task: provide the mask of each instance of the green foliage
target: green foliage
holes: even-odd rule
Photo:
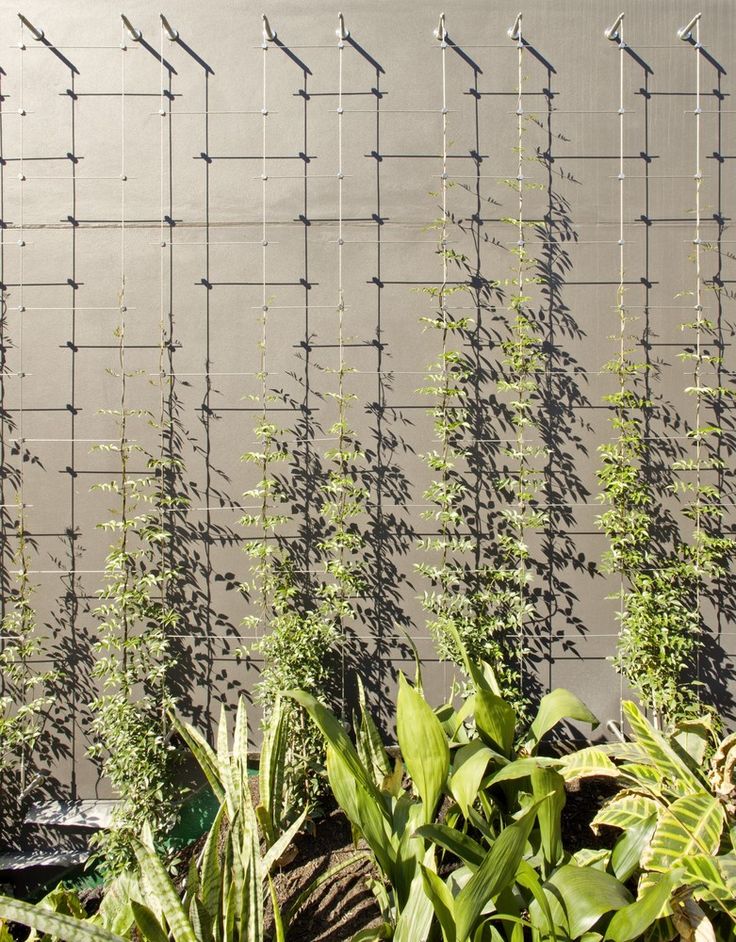
[[[612,863],[616,862],[617,848],[633,847],[633,864],[621,874],[622,879],[639,872],[639,899],[654,898],[658,887],[676,873],[680,893],[653,906],[659,938],[673,938],[698,908],[702,914],[698,918],[719,939],[732,938],[736,927],[736,851],[733,841],[736,788],[733,772],[736,762],[734,735],[718,743],[711,716],[681,722],[668,737],[653,727],[633,702],[623,704],[633,735],[632,741],[611,748],[619,762],[618,775],[624,789],[603,807],[594,820],[593,827],[608,825],[623,830],[613,852]],[[626,939],[636,937],[628,932]]]
[[[244,546],[251,561],[250,580],[242,586],[257,611],[244,619],[244,624],[256,637],[253,647],[264,657],[264,665],[257,691],[268,724],[281,690],[299,686],[325,698],[334,683],[333,652],[340,637],[340,619],[348,613],[351,582],[357,579],[352,565],[345,560],[345,554],[357,552],[361,544],[350,545],[354,537],[348,526],[353,511],[350,505],[352,482],[344,467],[349,458],[348,432],[344,410],[349,397],[339,394],[340,418],[333,431],[338,437],[338,446],[328,455],[335,464],[326,486],[324,511],[334,524],[332,533],[326,537],[322,549],[331,555],[326,568],[335,578],[329,587],[323,586],[316,606],[306,596],[297,578],[289,549],[280,539],[280,531],[291,518],[287,505],[288,499],[276,470],[290,460],[285,431],[272,420],[269,410],[280,397],[269,388],[266,365],[268,308],[264,307],[259,344],[261,390],[256,398],[262,408],[253,432],[259,447],[242,455],[244,461],[259,467],[261,478],[243,497],[254,502],[240,523],[258,532]],[[283,783],[287,796],[285,804],[295,812],[315,807],[324,788],[324,752],[321,741],[302,711],[291,702],[280,708],[285,711],[286,768]],[[341,394],[344,375],[341,363],[339,380]],[[357,501],[358,490],[351,495]]]
[[[612,410],[611,426],[616,439],[597,448],[603,462],[597,473],[602,490],[599,497],[606,508],[596,521],[608,538],[608,548],[602,560],[604,571],[620,576],[620,590],[611,597],[620,600],[620,631],[614,663],[661,725],[687,712],[693,700],[694,690],[684,679],[697,650],[699,621],[695,593],[697,575],[686,547],[678,542],[671,550],[655,547],[655,522],[662,517],[644,467],[645,451],[643,416],[650,404],[636,389],[648,366],[635,357],[635,338],[629,334],[631,318],[624,304],[623,280],[618,293],[619,332],[614,338],[618,344],[617,355],[603,368],[618,380],[618,391],[603,398]]]
[[[447,942],[479,937],[498,920],[512,926],[525,924],[518,896],[530,886],[527,908],[536,895],[548,902],[532,863],[550,876],[569,858],[562,847],[560,825],[567,761],[535,757],[543,736],[566,716],[594,723],[592,714],[571,692],[559,690],[545,697],[530,729],[522,733],[515,709],[498,694],[498,682],[488,666],[483,671],[470,662],[461,640],[455,640],[474,687],[458,710],[448,703],[433,711],[426,701],[419,685],[412,686],[400,675],[397,708],[397,733],[400,755],[392,764],[376,728],[363,703],[354,744],[335,715],[310,695],[299,691],[290,694],[307,709],[327,742],[328,774],[334,796],[358,835],[367,842],[380,877],[371,884],[384,914],[380,937],[418,941],[434,938],[434,918]],[[440,876],[438,853],[457,861],[447,880]],[[601,752],[597,763],[615,774],[615,767]],[[450,799],[441,819],[437,818],[443,799]],[[611,881],[629,901],[629,897],[613,876]]]
[[[24,513],[21,505],[18,530],[18,543],[14,559],[18,568],[13,595],[7,600],[5,613],[0,624],[0,669],[3,679],[3,694],[0,698],[0,776],[13,775],[18,789],[7,787],[6,794],[14,794],[20,800],[33,785],[34,757],[42,731],[44,719],[55,700],[52,687],[58,678],[58,671],[38,671],[33,663],[42,652],[42,639],[38,632],[32,599],[33,587],[30,575],[30,558],[24,524]]]
[[[97,915],[87,918],[77,896],[60,888],[35,906],[0,896],[0,934],[4,929],[2,919],[28,925],[35,932],[70,942],[120,942],[130,938],[148,942],[265,942],[265,886],[269,886],[277,941],[285,942],[289,921],[321,885],[361,857],[357,854],[327,871],[305,888],[286,913],[280,913],[270,876],[288,850],[305,817],[304,812],[272,841],[267,832],[259,829],[260,809],[253,806],[248,781],[248,734],[245,702],[240,698],[231,748],[224,709],[219,723],[216,752],[192,727],[176,722],[178,729],[190,746],[222,803],[200,855],[192,861],[182,891],[178,890],[155,850],[152,832],[145,825],[141,838],[132,839],[138,873],[124,873],[109,884]],[[265,851],[260,845],[265,837]]]
[[[126,369],[125,308],[121,298],[120,324],[116,331],[120,368],[108,371],[120,380],[120,408],[105,412],[116,420],[119,437],[117,443],[97,445],[97,450],[118,455],[119,477],[96,488],[116,499],[113,518],[99,526],[113,538],[105,563],[105,585],[98,593],[100,601],[94,612],[99,619],[93,673],[102,690],[91,705],[93,732],[97,740],[90,753],[102,761],[103,771],[122,800],[111,829],[98,835],[108,873],[114,873],[133,862],[132,841],[146,822],[157,837],[169,831],[177,816],[171,788],[175,754],[168,738],[167,710],[172,704],[166,680],[173,663],[168,638],[179,618],[167,602],[167,584],[178,575],[165,565],[165,548],[170,538],[166,515],[183,501],[168,493],[166,476],[173,463],[163,452],[163,415],[157,420],[149,412],[128,408],[128,381],[139,374]],[[129,435],[131,419],[145,421],[161,435],[161,454],[151,455]],[[143,477],[133,477],[129,468],[133,459],[145,460],[149,474]]]

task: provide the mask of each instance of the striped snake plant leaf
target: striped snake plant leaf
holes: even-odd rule
[[[620,775],[617,767],[602,749],[592,746],[574,752],[563,757],[558,768],[558,772],[567,783],[577,779],[591,776],[616,778]]]
[[[61,939],[65,942],[126,942],[123,938],[86,920],[82,920],[4,896],[0,896],[0,920],[19,923],[53,938]]]
[[[639,826],[653,816],[658,814],[662,806],[653,799],[643,795],[634,793],[622,793],[611,800],[597,813],[591,824],[594,831],[601,825],[615,827],[625,830]]]
[[[642,864],[644,868],[664,873],[668,872],[684,858],[695,855],[712,855],[717,853],[725,820],[725,813],[720,803],[705,791],[676,799],[662,814],[651,842],[642,856]]]
[[[286,720],[287,712],[284,707],[283,701],[279,695],[276,700],[264,734],[259,763],[259,785],[260,803],[258,811],[261,826],[268,843],[272,844],[276,838],[284,814],[283,801],[285,789],[286,755],[288,740]]]
[[[156,917],[149,907],[132,899],[131,905],[136,926],[142,938],[148,942],[169,942],[168,934],[161,925]]]
[[[264,874],[269,873],[278,862],[291,844],[303,825],[307,815],[308,809],[304,809],[300,815],[266,852],[263,858],[263,866]]]
[[[637,745],[641,747],[652,765],[663,773],[674,793],[681,797],[702,791],[703,784],[671,747],[664,737],[650,724],[637,706],[632,701],[624,701],[623,710],[636,737]]]
[[[219,842],[226,805],[222,804],[213,822],[202,853],[200,868],[201,896],[202,902],[213,920],[218,920],[221,902],[223,873],[220,863]]]
[[[356,744],[361,760],[366,768],[373,771],[376,784],[380,787],[385,778],[391,774],[391,763],[379,731],[368,710],[364,686],[361,679],[357,677],[360,712],[360,721],[353,724],[358,731]]]
[[[170,711],[169,718],[176,732],[187,745],[203,772],[218,801],[222,802],[225,796],[219,772],[216,755],[204,737],[192,726],[181,721],[174,713]]]
[[[397,701],[397,736],[403,758],[414,785],[421,798],[423,807],[423,823],[429,823],[433,820],[435,810],[447,781],[450,761],[449,744],[439,720],[421,693],[409,684],[402,672],[399,676],[399,689]]]
[[[159,904],[175,942],[198,942],[177,892],[171,880],[156,853],[149,847],[140,841],[134,841],[134,850],[141,872],[142,877]]]
[[[236,815],[237,807],[236,800],[239,796],[233,775],[233,764],[231,758],[228,739],[227,716],[224,703],[221,708],[216,740],[216,751],[218,772],[225,794],[228,816],[231,823]]]

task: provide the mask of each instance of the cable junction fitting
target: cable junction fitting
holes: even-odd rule
[[[621,33],[620,29],[625,15],[623,11],[610,27],[604,30],[604,34],[605,38],[611,41],[616,42],[620,41],[621,37]]]
[[[35,27],[23,14],[19,13],[17,14],[22,23],[31,33],[36,41],[43,41],[45,37],[44,31]]]
[[[139,42],[142,38],[142,32],[134,27],[130,21],[125,15],[121,13],[121,19],[125,28],[125,29],[133,41]]]
[[[336,34],[339,40],[344,41],[348,39],[350,35],[350,31],[346,29],[345,24],[343,13],[339,11],[338,16],[339,25],[337,29]]]
[[[688,42],[693,39],[692,31],[696,24],[702,16],[702,13],[698,13],[691,19],[685,27],[677,30],[677,38],[683,41]]]
[[[277,33],[272,29],[266,14],[262,14],[262,26],[263,38],[265,42],[274,42],[277,37]]]
[[[516,41],[521,41],[521,30],[522,14],[520,11],[516,17],[513,26],[507,30],[507,34],[510,39]]]
[[[438,25],[433,32],[434,37],[441,42],[445,42],[447,37],[447,33],[445,23],[445,14],[443,11],[440,15]]]
[[[179,32],[173,28],[163,13],[160,13],[160,18],[161,24],[169,40],[173,42],[179,41]]]

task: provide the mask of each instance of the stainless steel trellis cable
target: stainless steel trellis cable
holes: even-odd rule
[[[269,558],[269,497],[271,492],[270,473],[270,463],[272,440],[272,433],[268,426],[268,416],[267,403],[268,399],[267,354],[268,325],[267,264],[268,233],[267,224],[267,185],[268,181],[267,132],[268,107],[267,100],[267,65],[269,45],[269,37],[264,17],[262,49],[262,87],[261,132],[262,142],[261,179],[261,303],[262,311],[259,361],[262,426],[261,437],[262,448],[261,519],[263,546],[263,555],[260,565],[267,568],[271,565]],[[269,608],[269,579],[265,576],[261,581],[261,619],[256,621],[256,639],[260,637],[261,629],[266,630]]]
[[[695,204],[694,259],[695,265],[694,308],[695,349],[693,375],[693,388],[695,399],[695,459],[694,464],[695,476],[694,531],[696,579],[695,584],[695,620],[699,625],[701,605],[703,552],[702,509],[702,484],[703,442],[702,411],[703,407],[702,392],[702,335],[704,327],[702,296],[703,283],[702,272],[702,242],[701,238],[702,216],[701,194],[703,178],[701,160],[701,63],[700,20],[701,14],[696,14],[685,27],[677,32],[678,38],[692,44],[695,55],[695,106],[694,110],[695,130],[695,171],[693,177],[695,184]],[[696,645],[696,676],[699,681],[701,668],[700,645]]]
[[[518,235],[517,250],[518,258],[516,291],[519,299],[519,306],[517,310],[517,322],[521,317],[524,292],[526,255],[524,233],[524,202],[523,198],[524,180],[524,120],[523,77],[524,45],[522,31],[522,16],[520,12],[509,34],[517,42],[517,147]],[[527,476],[530,472],[526,465],[525,450],[524,377],[522,372],[524,352],[523,347],[525,340],[520,331],[527,333],[527,328],[520,325],[516,328],[519,332],[519,388],[518,392],[520,409],[517,414],[517,425],[516,448],[519,462],[517,495],[519,510],[519,529],[518,538],[521,544],[524,540],[524,520],[527,510]],[[518,561],[519,605],[517,620],[517,636],[519,647],[519,689],[524,690],[524,616],[526,601],[528,573],[524,554],[521,550]]]
[[[338,357],[338,397],[339,415],[338,448],[340,467],[339,472],[343,482],[341,486],[342,500],[344,501],[345,480],[348,470],[345,466],[345,409],[344,390],[345,368],[344,336],[343,235],[343,189],[344,179],[343,156],[343,84],[344,24],[342,14],[340,12],[337,36],[338,69],[337,128],[337,146],[338,220],[337,259],[338,263],[337,280]],[[345,712],[346,683],[345,617],[341,614],[340,619],[341,638],[340,651],[340,700],[341,710]],[[339,548],[339,566],[341,574],[344,573],[344,560],[345,548],[342,539]],[[345,525],[344,519],[341,519],[341,527]],[[342,507],[338,512],[342,516]]]
[[[619,97],[618,120],[619,151],[618,164],[619,242],[619,280],[617,290],[617,309],[619,316],[619,408],[624,409],[624,395],[626,391],[626,373],[624,369],[626,350],[627,310],[624,302],[625,292],[625,256],[624,219],[625,155],[624,143],[625,139],[624,117],[625,113],[624,86],[624,59],[626,47],[623,35],[623,23],[624,16],[622,12],[611,28],[605,31],[604,36],[617,43],[619,63]],[[625,575],[619,566],[619,624],[623,627],[625,614]],[[623,706],[624,680],[623,673],[619,671],[619,722],[623,728]]]

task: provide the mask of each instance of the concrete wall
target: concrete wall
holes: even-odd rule
[[[308,569],[316,557],[308,535],[318,516],[313,492],[331,420],[337,359],[338,95],[337,10],[321,2],[266,4],[278,41],[262,52],[260,9],[226,1],[172,0],[164,11],[181,38],[170,43],[160,30],[157,7],[131,0],[123,10],[144,36],[138,44],[122,33],[117,5],[79,0],[57,5],[28,0],[22,12],[45,33],[45,43],[20,30],[15,6],[0,4],[2,111],[2,281],[4,285],[3,505],[13,504],[21,472],[40,618],[46,629],[48,659],[66,672],[53,722],[52,794],[85,798],[106,793],[86,755],[94,606],[109,536],[95,526],[109,517],[110,495],[91,489],[115,472],[115,455],[90,449],[114,437],[119,388],[115,332],[124,274],[128,365],[143,373],[129,382],[129,405],[159,412],[161,363],[176,376],[166,406],[176,423],[176,449],[186,468],[178,485],[191,504],[176,526],[175,560],[185,575],[178,595],[183,618],[176,637],[183,709],[204,725],[222,700],[254,687],[260,662],[237,662],[247,605],[237,587],[247,574],[241,504],[255,474],[239,457],[253,446],[261,306],[269,301],[268,367],[282,425],[293,429],[294,546]],[[438,350],[438,336],[418,323],[431,306],[417,288],[442,280],[435,234],[425,227],[437,217],[442,163],[443,54],[432,34],[441,9],[419,2],[343,0],[350,38],[343,49],[343,282],[352,415],[367,456],[364,478],[371,491],[365,522],[368,590],[349,634],[346,669],[361,671],[383,722],[389,724],[396,670],[412,663],[400,629],[410,632],[425,659],[426,684],[440,698],[451,672],[436,659],[417,597],[425,585],[414,572],[428,472],[421,458],[433,436],[426,398],[415,392]],[[602,33],[619,12],[618,3],[552,0],[523,9],[525,148],[541,157],[525,171],[541,188],[527,192],[525,215],[545,221],[532,237],[546,283],[535,288],[534,306],[545,341],[537,417],[548,453],[544,491],[550,524],[531,538],[540,615],[524,666],[528,681],[574,687],[603,718],[618,716],[622,684],[608,661],[617,640],[615,585],[598,571],[605,540],[596,526],[598,445],[610,438],[610,413],[601,399],[615,384],[601,367],[615,352],[619,274],[619,51]],[[675,455],[688,453],[693,411],[688,364],[677,358],[689,341],[678,325],[692,316],[695,165],[696,51],[674,35],[697,9],[681,1],[651,0],[626,9],[624,68],[624,204],[626,305],[641,318],[633,329],[650,371],[649,458],[655,482]],[[452,245],[468,257],[469,295],[459,295],[478,325],[466,341],[477,366],[471,398],[475,418],[468,518],[484,559],[497,529],[499,507],[492,483],[509,461],[501,452],[510,430],[494,394],[508,318],[491,284],[508,277],[516,194],[502,180],[516,175],[517,47],[506,36],[518,7],[464,0],[447,8],[446,88]],[[704,289],[706,310],[718,323],[725,386],[732,372],[734,250],[729,237],[736,127],[732,105],[734,9],[727,0],[704,0],[701,33],[703,208],[703,283],[720,278],[723,291]],[[735,640],[729,588],[702,606],[709,633],[698,668],[711,693],[730,711]],[[717,477],[731,527],[732,408],[723,403],[725,473]],[[10,578],[15,509],[4,507],[5,579]],[[266,65],[266,240],[263,250],[264,58]],[[663,492],[662,500],[688,534],[681,506]],[[155,449],[156,434],[141,422],[135,436]]]

